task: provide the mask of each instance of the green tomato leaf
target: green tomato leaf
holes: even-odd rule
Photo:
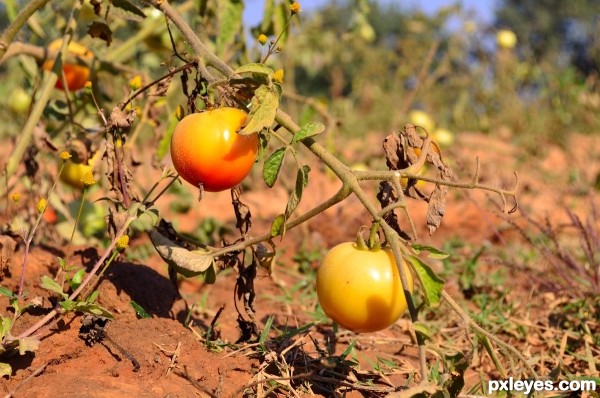
[[[9,364],[0,362],[0,377],[4,377],[5,376],[10,377],[12,374],[12,369],[10,365]]]
[[[40,340],[34,337],[29,336],[31,337],[25,337],[18,340],[19,346],[18,344],[19,355],[23,355],[27,352],[34,352],[38,349],[40,344]]]
[[[133,4],[127,0],[111,0],[111,4],[115,7],[116,7],[133,14],[139,17],[142,19],[146,18],[146,16],[143,11]]]
[[[156,250],[161,257],[169,266],[174,268],[176,272],[186,277],[196,276],[205,273],[213,264],[213,256],[205,251],[201,250],[190,251],[176,244],[160,233],[156,229],[152,229],[149,233],[150,238]]]
[[[0,294],[5,296],[9,298],[11,298],[15,296],[15,295],[13,292],[6,288],[2,286],[0,286]]]
[[[414,244],[411,246],[413,250],[417,255],[424,251],[428,252],[428,256],[429,258],[442,260],[447,258],[451,255],[450,254],[446,252],[431,246],[425,245]]]
[[[303,190],[305,189],[308,183],[308,174],[311,170],[309,166],[305,165],[298,170],[296,179],[295,188],[288,200],[285,213],[286,218],[289,218],[290,216],[297,207],[302,197]]]
[[[421,322],[416,322],[412,324],[412,326],[417,336],[417,339],[421,342],[423,342],[427,340],[431,340],[432,333],[430,328],[425,324]]]
[[[270,88],[262,84],[255,92],[251,102],[251,108],[246,125],[238,134],[244,135],[248,135],[260,132],[262,129],[271,127],[274,122],[277,110],[279,106],[279,96],[273,87]]]
[[[106,309],[96,304],[85,302],[77,302],[73,308],[74,311],[79,312],[90,314],[95,316],[99,316],[110,319],[114,319],[113,315]]]
[[[437,307],[440,303],[441,293],[444,287],[445,281],[438,276],[427,264],[417,257],[412,255],[406,257],[412,266],[418,277],[421,285],[423,289],[426,303],[430,307]]]
[[[270,330],[272,326],[274,320],[274,316],[272,314],[267,320],[259,338],[259,344],[263,344],[267,341]]]
[[[235,70],[235,74],[254,73],[264,75],[272,77],[274,73],[273,69],[261,63],[250,63],[241,66]]]
[[[216,47],[217,55],[222,56],[229,45],[233,44],[242,27],[243,1],[239,0],[221,0],[219,3],[218,12],[219,28],[220,26],[219,34],[216,41]]]
[[[134,310],[139,319],[147,319],[151,318],[151,315],[146,312],[144,308],[134,301],[130,301],[130,305],[134,308]]]
[[[266,184],[271,188],[273,187],[280,173],[284,160],[286,152],[287,147],[280,147],[271,154],[264,163],[263,168],[263,178]]]
[[[64,310],[68,312],[73,311],[77,303],[71,300],[67,297],[65,297],[64,300],[60,301],[59,304]]]
[[[214,284],[216,281],[216,272],[214,262],[206,271],[204,274],[204,282],[208,284]]]
[[[296,143],[301,141],[307,138],[320,134],[325,131],[325,127],[322,123],[318,122],[310,122],[305,125],[294,135],[292,143]]]
[[[69,296],[68,295],[64,293],[62,288],[59,284],[49,277],[45,275],[41,277],[42,281],[41,287],[45,289],[56,293],[65,298]]]
[[[88,303],[94,303],[97,299],[99,295],[99,292],[100,291],[96,290],[89,295],[85,301]]]
[[[77,289],[82,282],[85,271],[84,267],[83,269],[78,270],[73,276],[70,282],[70,285],[73,290]]]
[[[284,214],[281,214],[276,217],[272,223],[270,231],[271,237],[282,236],[285,234],[285,228],[286,218]]]
[[[4,341],[3,340],[4,337],[7,336],[10,331],[12,327],[12,322],[11,318],[5,317],[1,317],[0,322],[0,340]]]
[[[150,209],[145,211],[138,216],[136,220],[131,223],[131,227],[134,231],[139,232],[146,232],[152,229],[158,222],[159,218],[156,209]]]
[[[259,133],[259,145],[257,158],[257,162],[259,162],[263,160],[265,156],[268,145],[268,140],[265,134],[261,133]]]
[[[158,145],[156,152],[156,156],[158,160],[162,160],[169,152],[170,148],[170,144],[173,132],[178,122],[175,112],[172,112],[167,122],[167,127],[166,125],[165,133],[162,137]]]

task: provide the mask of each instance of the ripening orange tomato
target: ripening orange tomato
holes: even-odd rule
[[[76,42],[71,41],[68,46],[66,59],[62,60],[62,68],[64,75],[64,82],[63,76],[59,76],[55,86],[58,89],[64,90],[66,85],[70,91],[75,91],[83,88],[90,77],[90,69],[89,64],[93,57],[93,53],[84,46]],[[62,45],[62,38],[54,41],[48,46],[49,51],[58,51]],[[53,60],[48,60],[42,65],[45,70],[51,70],[54,64]]]
[[[175,168],[182,178],[196,187],[202,186],[205,191],[216,192],[229,189],[239,184],[250,172],[254,164],[258,150],[259,139],[257,134],[245,135],[237,134],[246,121],[247,113],[239,109],[228,107],[224,107],[199,113],[190,114],[179,121],[173,132],[170,148],[172,160]]]

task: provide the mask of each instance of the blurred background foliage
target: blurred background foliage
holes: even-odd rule
[[[198,0],[173,2],[192,23],[199,35],[225,60],[234,65],[258,61],[266,49],[255,40],[259,33],[266,33],[271,41],[284,32],[278,44],[283,49],[269,58],[268,65],[285,70],[285,91],[291,93],[284,106],[302,121],[318,116],[317,108],[328,111],[341,122],[333,133],[343,136],[361,136],[371,131],[386,132],[400,128],[409,121],[408,113],[415,108],[427,112],[437,125],[458,134],[462,131],[479,131],[501,135],[533,151],[541,149],[541,141],[567,145],[569,132],[596,133],[600,130],[600,92],[598,78],[600,59],[600,3],[596,0],[561,1],[557,0],[506,0],[496,3],[495,22],[486,26],[459,5],[451,3],[434,14],[426,14],[399,1],[381,3],[367,0],[328,1],[286,25],[289,4],[288,0],[265,0],[263,17],[257,26],[245,26],[242,18],[244,3],[239,0],[212,1]],[[95,89],[104,107],[111,107],[128,94],[128,80],[139,72],[149,81],[164,74],[169,66],[178,62],[172,55],[170,41],[162,15],[138,2],[130,1],[146,14],[146,19],[102,0],[103,13],[98,17],[86,0],[78,18],[77,39],[93,49],[97,57],[94,71]],[[10,99],[25,93],[31,97],[40,81],[40,70],[32,58],[22,55],[0,65],[0,118],[11,121],[0,126],[1,136],[13,136],[26,116]],[[51,2],[42,11],[37,13],[18,36],[18,40],[41,46],[62,35],[72,2]],[[155,103],[155,110],[141,135],[157,135],[157,125],[172,126],[174,108],[183,101],[177,78],[166,100]],[[67,105],[60,92],[45,112],[54,133],[78,128],[64,123]],[[73,102],[79,128],[91,129],[99,125],[97,116],[88,101]],[[106,22],[112,33],[110,46],[98,38],[93,39],[85,33],[93,21]],[[24,2],[5,0],[0,6],[0,28],[6,27]],[[499,28],[516,32],[516,48],[501,48],[495,41]],[[180,36],[174,33],[178,51],[185,55],[187,49]]]

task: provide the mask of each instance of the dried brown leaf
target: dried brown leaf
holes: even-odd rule
[[[16,249],[16,241],[9,236],[5,235],[0,235],[0,280],[3,278],[5,269],[7,269],[10,264],[12,258]]]
[[[113,240],[116,234],[126,222],[128,218],[128,214],[125,212],[120,213],[115,209],[112,206],[108,208],[108,216],[106,217],[107,221],[109,237]]]
[[[106,42],[107,47],[111,45],[112,39],[112,31],[108,25],[104,22],[94,21],[89,26],[87,32],[92,38],[98,38]]]
[[[241,193],[238,187],[232,190],[232,202],[236,218],[236,226],[239,230],[242,235],[246,235],[250,228],[252,224],[251,213],[250,208],[240,200]]]
[[[108,123],[108,129],[112,130],[116,128],[119,129],[129,129],[132,125],[135,120],[136,114],[135,110],[125,111],[122,110],[118,107],[114,107],[112,111]]]
[[[434,189],[429,198],[429,202],[427,214],[427,223],[430,235],[440,226],[443,217],[445,213],[445,198],[448,191],[448,186],[437,184]],[[455,178],[452,170],[443,163],[437,154],[434,154],[439,162],[438,166],[439,178],[444,181],[451,181]]]
[[[213,256],[209,253],[201,249],[199,250],[191,251],[178,245],[167,238],[155,229],[149,232],[150,238],[156,250],[161,257],[168,265],[172,267],[180,274],[187,277],[194,276],[206,272],[213,264]]]
[[[166,96],[168,89],[169,88],[173,78],[173,75],[170,76],[160,81],[155,87],[154,91],[152,91],[150,95],[153,96],[158,97],[162,97]]]

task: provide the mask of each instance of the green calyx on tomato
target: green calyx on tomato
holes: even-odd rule
[[[363,332],[373,332],[387,328],[397,321],[408,308],[398,269],[392,251],[388,248],[381,248],[377,241],[375,246],[367,247],[361,238],[356,242],[345,242],[334,247],[324,257],[317,271],[316,285],[319,302],[325,313],[333,320],[345,328],[358,333]],[[414,287],[414,282],[408,265],[402,261],[408,284],[407,289],[412,294]]]

